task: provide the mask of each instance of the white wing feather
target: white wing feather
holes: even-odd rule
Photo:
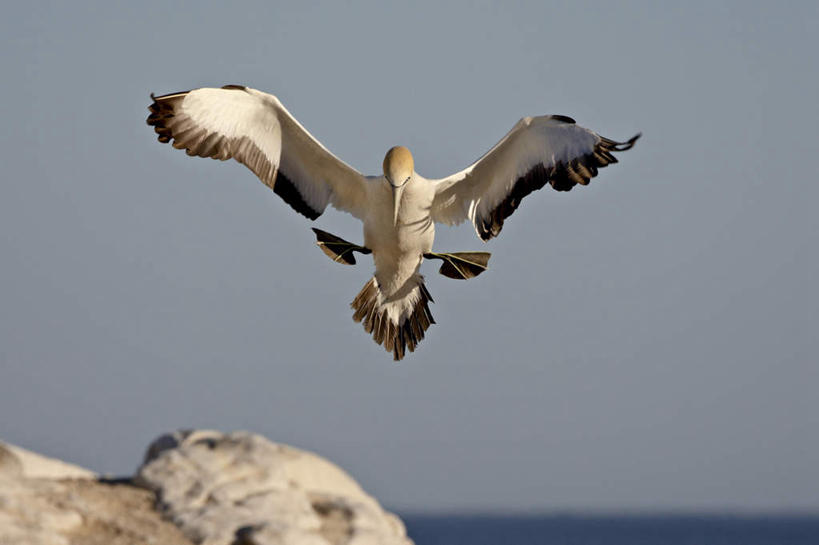
[[[223,160],[232,158],[244,164],[297,211],[312,219],[321,215],[328,203],[359,218],[366,212],[366,189],[364,176],[332,154],[304,129],[274,96],[254,89],[238,86],[227,86],[223,88],[202,88],[153,98],[148,124],[154,126],[161,142],[173,142],[174,147],[186,150],[188,154]]]
[[[522,118],[503,139],[473,164],[464,170],[442,179],[433,181],[436,185],[436,193],[432,207],[432,221],[453,225],[471,219],[480,238],[487,240],[499,234],[505,218],[511,215],[525,196],[549,183],[557,190],[568,191],[578,183],[585,186],[597,173],[597,169],[618,161],[610,152],[630,149],[640,134],[623,143],[614,142],[575,124],[572,119],[564,116],[543,116]]]

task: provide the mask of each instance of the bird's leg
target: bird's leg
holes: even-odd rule
[[[430,253],[423,254],[425,259],[441,259],[443,263],[438,271],[443,275],[455,279],[467,279],[475,277],[487,270],[489,261],[491,254],[487,252],[469,252],[447,253]]]
[[[354,265],[356,262],[353,252],[357,251],[363,254],[369,254],[373,251],[365,247],[356,245],[346,241],[336,236],[316,228],[312,228],[317,238],[317,244],[325,254],[335,262],[350,265]]]

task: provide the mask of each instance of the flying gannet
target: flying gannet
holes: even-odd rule
[[[574,120],[561,114],[523,118],[490,150],[466,169],[441,179],[427,179],[416,172],[411,152],[404,146],[391,147],[383,160],[383,176],[365,176],[333,155],[292,116],[275,96],[244,86],[230,85],[220,88],[202,88],[153,98],[147,123],[155,128],[159,141],[187,151],[188,155],[224,160],[232,158],[245,165],[296,211],[315,221],[329,204],[363,221],[364,247],[314,228],[320,248],[338,263],[355,264],[354,251],[373,256],[376,272],[352,302],[354,321],[362,322],[366,331],[399,361],[408,349],[413,352],[434,320],[428,307],[432,299],[418,270],[425,257],[444,260],[440,272],[452,278],[469,279],[486,269],[489,257],[487,252],[433,253],[434,223],[457,225],[469,219],[484,242],[499,234],[505,220],[516,210],[524,197],[548,183],[557,191],[569,191],[577,184],[586,185],[599,169],[618,161],[611,153],[631,149],[640,134],[624,142],[613,141],[575,124]]]

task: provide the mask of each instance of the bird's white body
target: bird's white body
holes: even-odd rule
[[[287,111],[275,96],[243,86],[227,86],[220,89],[204,88],[154,98],[148,123],[154,126],[161,142],[169,142],[193,155],[223,160],[233,158],[249,167],[260,179],[297,211],[313,220],[321,215],[329,203],[363,221],[364,248],[358,247],[359,251],[372,251],[376,273],[353,301],[354,317],[397,359],[404,357],[404,348],[414,349],[433,320],[427,304],[433,301],[418,270],[425,256],[463,256],[467,254],[432,254],[436,222],[451,225],[470,220],[483,241],[498,235],[504,223],[525,196],[549,183],[555,190],[568,191],[577,184],[586,185],[599,168],[617,161],[611,153],[631,148],[639,135],[622,144],[602,137],[561,115],[522,118],[502,140],[468,168],[442,179],[429,180],[416,173],[410,151],[400,146],[391,148],[385,157],[382,176],[365,176],[330,153]]]
[[[417,174],[412,175],[403,192],[398,210],[397,223],[393,217],[393,196],[384,177],[377,178],[367,183],[367,208],[373,211],[363,219],[364,245],[373,251],[376,279],[387,298],[392,298],[420,267],[424,254],[432,251],[435,230],[430,211],[435,192],[433,183]]]

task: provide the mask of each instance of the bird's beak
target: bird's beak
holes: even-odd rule
[[[394,222],[394,226],[397,226],[398,219],[398,215],[400,204],[401,196],[403,192],[405,184],[398,186],[390,184],[393,194],[393,200]]]

